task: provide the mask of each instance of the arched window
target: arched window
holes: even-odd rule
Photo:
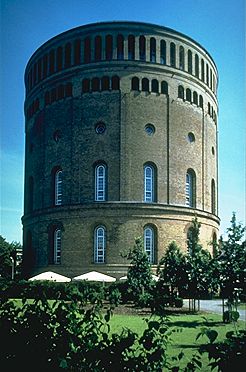
[[[38,83],[41,79],[42,65],[42,61],[40,58],[38,61],[38,66],[37,64],[38,68]]]
[[[170,66],[175,67],[176,67],[176,45],[172,42],[171,41],[170,48]]]
[[[161,93],[164,94],[168,94],[168,83],[166,81],[162,81],[161,84]]]
[[[155,63],[156,61],[156,39],[152,37],[150,39],[150,61]]]
[[[208,103],[208,114],[211,115],[211,106],[209,102]]]
[[[142,91],[146,91],[149,92],[149,80],[147,78],[143,78],[142,81]]]
[[[77,40],[75,40],[74,45],[74,63],[75,65],[79,65],[81,61],[81,55],[80,57],[81,51],[81,43],[79,39]]]
[[[186,178],[185,197],[185,205],[191,207],[195,208],[196,204],[196,178],[194,170],[190,169],[189,168],[186,174]]]
[[[188,51],[188,71],[191,75],[192,73],[193,68],[192,59],[192,53],[189,49]]]
[[[155,178],[155,171],[154,167],[150,164],[145,164],[144,167],[144,201],[147,202],[155,202],[156,200],[155,183],[156,185]]]
[[[64,85],[59,85],[57,89],[57,94],[58,100],[63,99],[65,95]]]
[[[62,171],[63,170],[59,169],[55,172],[54,177],[54,187],[55,205],[57,206],[62,204]]]
[[[198,95],[196,91],[194,91],[193,94],[193,103],[197,105],[198,105]]]
[[[154,262],[154,257],[155,243],[155,239],[154,232],[153,228],[149,226],[145,226],[144,231],[144,249],[148,256],[149,262],[153,264]]]
[[[56,70],[59,71],[62,69],[63,65],[63,52],[62,47],[58,47],[56,53],[56,62],[57,62],[56,66]]]
[[[61,228],[60,230],[59,228],[54,231],[54,240],[53,238],[54,244],[54,264],[60,264],[61,262]]]
[[[54,73],[55,59],[55,54],[54,50],[51,50],[49,54],[49,73],[52,74]]]
[[[205,77],[205,72],[204,65],[204,61],[205,60],[201,59],[201,79],[204,83]]]
[[[140,60],[145,61],[146,59],[146,40],[144,36],[142,34],[139,39],[139,56]]]
[[[95,201],[105,201],[106,199],[106,165],[104,164],[98,164],[95,168]]]
[[[191,91],[188,87],[186,90],[186,100],[190,102],[191,102]]]
[[[123,60],[124,58],[124,39],[123,35],[119,34],[117,37],[117,59],[119,60]]]
[[[198,79],[199,77],[199,58],[197,54],[195,54],[195,75]]]
[[[32,176],[29,177],[28,188],[28,212],[32,212],[33,210],[34,188],[34,181]]]
[[[179,85],[178,88],[178,98],[184,99],[184,87],[181,85]]]
[[[105,261],[106,241],[106,230],[104,226],[99,226],[95,228],[94,235],[94,262],[97,263],[104,263]]]
[[[37,82],[37,63],[35,63],[33,69],[33,78],[34,86]]]
[[[166,44],[165,40],[161,40],[160,43],[160,63],[162,64],[166,64]]]
[[[100,79],[95,77],[95,78],[92,79],[92,90],[93,92],[100,91]]]
[[[203,99],[202,95],[199,95],[199,107],[203,108]]]
[[[185,47],[181,46],[179,48],[179,68],[182,70],[186,69],[185,68],[185,63],[184,52],[184,48]]]
[[[90,80],[88,79],[83,79],[82,84],[82,92],[85,93],[89,92],[90,90]]]
[[[153,79],[151,83],[151,91],[157,93],[159,92],[159,83],[157,79]]]
[[[47,77],[48,67],[48,56],[46,53],[43,57],[43,78],[46,78]]]
[[[102,79],[101,83],[102,85],[102,90],[108,90],[110,89],[110,85],[109,82],[110,84],[109,78],[108,76],[104,76]]]
[[[72,83],[67,83],[65,86],[65,97],[71,97],[72,95]]]
[[[66,68],[71,66],[71,43],[67,43],[65,47],[65,66]]]
[[[112,90],[119,90],[120,88],[120,81],[119,77],[115,75],[115,76],[112,77]]]
[[[214,179],[212,179],[211,184],[211,210],[213,214],[216,214],[216,192],[215,183]]]
[[[113,39],[112,35],[107,35],[106,38],[106,60],[112,60],[113,56]]]
[[[135,58],[135,37],[133,35],[129,35],[128,38],[128,59],[130,60],[134,60]]]
[[[206,66],[206,84],[209,85],[209,67],[207,63]]]
[[[131,85],[131,89],[134,90],[139,91],[139,78],[137,77],[133,77],[131,83],[132,83]]]
[[[102,41],[101,36],[96,36],[95,39],[94,56],[95,61],[100,61],[102,57]]]
[[[90,38],[88,37],[86,37],[84,41],[84,63],[89,63],[91,60],[91,45]]]

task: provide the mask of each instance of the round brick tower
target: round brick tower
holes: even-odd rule
[[[120,253],[133,246],[136,237],[143,236],[146,251],[152,264],[156,265],[170,242],[174,240],[186,251],[186,235],[195,215],[201,223],[200,238],[203,247],[212,250],[211,241],[216,240],[219,226],[218,210],[217,119],[218,106],[216,94],[218,79],[217,69],[212,58],[204,48],[192,39],[172,29],[150,24],[134,22],[108,22],[81,26],[63,33],[46,42],[33,55],[26,66],[25,79],[26,90],[25,111],[26,123],[25,186],[23,229],[24,264],[27,275],[50,270],[72,277],[91,270],[96,270],[119,277],[125,274],[129,263]]]

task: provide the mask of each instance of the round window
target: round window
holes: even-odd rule
[[[195,137],[193,133],[191,131],[188,135],[188,140],[190,143],[195,142]]]
[[[103,134],[105,132],[106,128],[105,124],[103,123],[98,123],[95,128],[96,133],[99,134]]]
[[[145,127],[145,132],[150,136],[154,134],[155,132],[155,127],[151,124],[147,124]]]

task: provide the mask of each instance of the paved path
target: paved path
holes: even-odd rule
[[[222,300],[200,300],[200,309],[204,311],[207,311],[219,314],[222,316]],[[239,319],[242,320],[246,321],[246,304],[244,309],[239,309],[238,311],[240,315]],[[189,305],[189,301],[188,299],[184,299],[184,306],[188,307]]]

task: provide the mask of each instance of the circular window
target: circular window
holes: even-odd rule
[[[155,132],[155,127],[151,124],[147,124],[145,127],[145,132],[150,136],[154,134]]]
[[[105,132],[106,128],[105,124],[103,123],[99,123],[95,126],[95,130],[97,134],[103,134]]]
[[[53,138],[55,142],[58,142],[61,138],[61,131],[60,130],[56,130],[53,134]]]
[[[195,138],[194,134],[190,132],[188,135],[188,140],[190,143],[195,142]]]
[[[212,148],[212,155],[216,154],[215,153],[215,150],[213,146]]]

